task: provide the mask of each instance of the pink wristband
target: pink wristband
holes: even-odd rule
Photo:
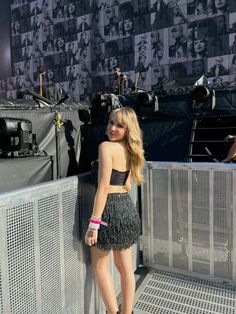
[[[106,226],[107,226],[107,223],[102,221],[103,220],[94,219],[90,218],[89,221],[91,223],[101,225],[99,224]]]
[[[95,224],[100,224],[101,222],[101,220],[99,219],[95,219],[91,218],[90,217],[89,222],[91,222]]]

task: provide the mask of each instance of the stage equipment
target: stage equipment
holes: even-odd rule
[[[55,103],[44,97],[40,95],[29,89],[28,92],[31,96],[32,95],[34,100],[38,103],[40,108],[45,107],[50,107],[48,108],[55,106]]]
[[[106,123],[110,114],[112,110],[122,107],[122,105],[118,96],[114,94],[109,93],[105,93],[103,94],[97,94],[93,100],[92,103],[91,113],[91,117],[92,123],[97,124],[102,123]]]
[[[32,155],[33,153],[32,149],[33,143],[33,138],[35,141],[35,136],[32,136],[32,125],[30,121],[25,119],[13,118],[9,117],[0,118],[0,156],[9,156],[13,157],[23,155]]]
[[[43,77],[46,73],[46,71],[43,71],[43,72],[39,74],[40,84],[40,96],[43,96]]]
[[[133,107],[137,114],[141,119],[152,118],[154,117],[154,113],[158,111],[159,111],[159,107],[158,98],[156,95],[152,95],[146,91],[141,89],[136,90],[136,91],[129,94],[125,96],[127,101],[126,104],[122,102],[122,105],[126,106],[130,106]]]
[[[191,93],[192,104],[192,108],[193,110],[196,114],[199,113],[211,111],[215,108],[216,100],[215,94],[215,90],[213,89],[211,90],[207,87],[203,85],[199,85],[201,86],[196,86]]]
[[[211,94],[210,90],[205,86],[197,86],[192,92],[192,96],[193,100],[195,100],[197,102],[206,102],[209,98]]]
[[[126,97],[127,99],[131,99],[135,100],[138,107],[151,107],[153,104],[155,100],[154,97],[147,92],[143,90],[138,90],[140,91],[133,92],[127,95]]]
[[[212,111],[215,107],[216,102],[215,91],[212,87],[210,90],[209,82],[210,83],[205,75],[203,75],[194,83],[195,87],[191,92],[192,106],[193,114],[195,115],[202,114],[202,112],[207,112]]]

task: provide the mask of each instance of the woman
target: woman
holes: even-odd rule
[[[119,57],[117,56],[112,56],[106,59],[106,71],[107,73],[114,72],[114,71],[116,67],[119,67]]]
[[[107,36],[113,37],[114,36],[118,36],[119,34],[119,20],[117,15],[116,17],[116,14],[115,7],[107,7],[105,10],[105,12],[107,23],[104,27],[104,35]]]
[[[228,5],[228,0],[211,0],[209,1],[208,10],[208,15],[211,16],[226,14],[228,13],[229,6]]]
[[[201,59],[197,59],[192,61],[192,77],[196,77],[196,78],[201,76],[206,73],[205,68],[205,61],[202,57]]]
[[[207,41],[204,39],[198,39],[189,43],[189,57],[194,58],[202,58],[207,56]]]
[[[142,138],[141,132],[135,112],[129,107],[114,109],[110,116],[106,132],[109,140],[100,144],[99,149],[99,161],[93,163],[93,168],[98,165],[98,186],[94,202],[92,215],[85,239],[86,244],[91,246],[91,251],[92,263],[96,279],[99,289],[107,310],[109,314],[119,313],[114,287],[109,269],[109,254],[111,250],[113,251],[114,263],[120,274],[121,284],[122,301],[121,308],[122,314],[131,314],[135,291],[135,279],[133,271],[132,258],[132,246],[138,239],[140,232],[140,219],[132,201],[128,193],[131,187],[131,181],[139,185],[143,181],[142,170],[144,163],[144,156]]]
[[[172,43],[169,47],[169,57],[173,57],[171,58],[176,59],[182,58],[187,56],[187,38],[184,33],[183,27],[181,25],[177,25],[171,29],[171,32],[173,44]]]
[[[131,18],[128,18],[124,19],[124,20],[120,22],[119,26],[120,32],[120,36],[131,36],[134,32],[134,20]]]

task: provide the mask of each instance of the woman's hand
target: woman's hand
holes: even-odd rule
[[[85,236],[85,241],[86,245],[91,246],[95,245],[97,243],[98,231],[99,230],[89,228],[88,229]]]

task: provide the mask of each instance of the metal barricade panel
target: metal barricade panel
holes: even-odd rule
[[[0,313],[3,314],[3,300],[2,295],[3,293],[2,286],[1,271],[1,266],[0,269]]]
[[[169,219],[169,214],[168,207],[169,203],[168,196],[168,171],[165,169],[160,169],[156,170],[153,170],[152,179],[152,187],[153,205],[152,222],[153,226],[152,228],[153,232],[152,237],[153,235],[153,246],[152,248],[156,253],[155,259],[152,261],[155,263],[157,262],[158,264],[163,265],[169,264]]]
[[[0,301],[0,313],[18,314],[49,313],[84,313],[80,296],[84,288],[81,271],[82,267],[81,257],[78,253],[82,243],[74,235],[75,214],[79,210],[78,197],[78,177],[69,178],[42,184],[33,187],[1,194],[0,199],[0,224],[1,228],[0,237],[1,254],[0,259],[1,272],[0,281],[1,296]]]
[[[79,178],[73,177],[58,180],[6,193],[0,194],[0,313],[15,314],[53,314],[57,313],[84,314],[105,313],[105,309],[97,290],[94,280],[90,258],[90,248],[84,244],[84,235],[88,225],[88,220],[91,214],[95,190],[88,180],[86,175]],[[112,271],[115,281],[117,294],[121,291],[117,271],[112,267]],[[134,266],[137,266],[139,248],[135,245]],[[137,201],[137,191],[135,190],[132,195],[133,200]]]
[[[43,198],[38,200],[39,239],[40,253],[40,269],[41,285],[42,309],[43,313],[62,313],[61,298],[61,292],[62,288],[61,281],[61,267],[60,244],[59,212],[59,202],[58,195],[54,194]]]
[[[195,163],[185,164],[178,163],[177,164],[150,162],[145,173],[146,182],[142,190],[142,196],[148,204],[143,204],[143,234],[144,246],[143,253],[145,266],[158,267],[165,267],[169,269],[190,272],[213,278],[235,281],[235,252],[236,238],[233,226],[235,219],[235,210],[234,185],[236,181],[234,167],[231,165]]]
[[[82,259],[81,252],[76,230],[80,227],[76,225],[78,223],[77,216],[79,212],[78,189],[75,189],[70,191],[66,191],[62,193],[63,211],[63,231],[64,263],[64,267],[65,275],[64,273],[65,283],[65,308],[64,313],[75,313],[84,312],[83,306],[83,302],[81,302],[82,290],[83,290],[82,279]],[[77,260],[77,263],[73,262]],[[73,229],[70,227],[73,226]]]
[[[172,200],[171,209],[171,215],[172,219],[169,222],[170,227],[172,230],[171,234],[172,240],[171,247],[172,263],[173,267],[184,270],[188,270],[189,264],[189,256],[187,253],[189,250],[189,227],[188,223],[189,219],[188,212],[188,172],[185,170],[173,170],[171,173],[171,202]]]
[[[28,203],[10,208],[9,207],[6,211],[7,234],[6,235],[7,243],[9,283],[9,295],[10,313],[14,314],[19,313],[36,313],[37,306],[36,305],[35,267],[34,260],[34,242],[33,205],[30,201]]]
[[[213,229],[214,245],[214,274],[218,277],[224,278],[232,280],[233,279],[232,266],[233,268],[232,252],[235,248],[234,249],[235,244],[233,241],[233,200],[232,196],[234,192],[233,189],[233,172],[214,171],[214,197],[213,201],[214,207]]]

